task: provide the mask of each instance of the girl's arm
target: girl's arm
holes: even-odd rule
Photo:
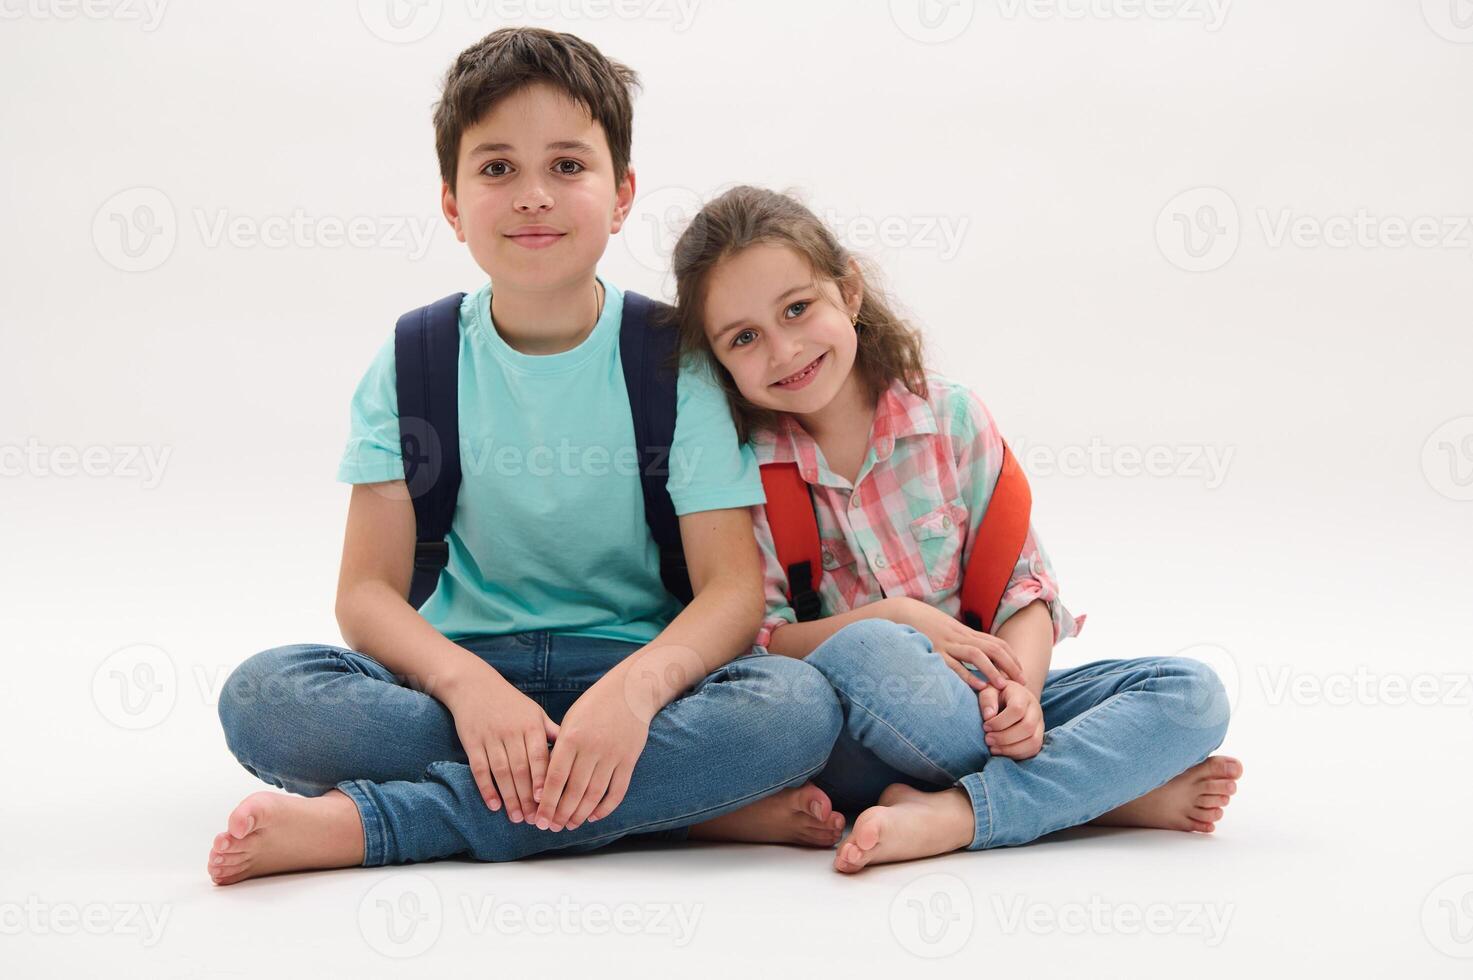
[[[1049,609],[1043,600],[1036,599],[1008,618],[996,631],[996,635],[1007,643],[1022,667],[1025,677],[1024,684],[1036,697],[1040,695],[1050,667],[1052,650],[1054,645],[1054,628]]]
[[[888,619],[898,621],[898,615],[892,608],[895,604],[893,598],[886,598],[848,612],[806,622],[785,622],[779,627],[773,628],[766,645],[769,652],[798,659],[804,658],[832,635],[851,623],[870,618]]]

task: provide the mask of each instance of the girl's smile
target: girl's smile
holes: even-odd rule
[[[770,386],[784,390],[793,391],[802,389],[812,382],[826,362],[827,351],[798,372],[774,383]]]

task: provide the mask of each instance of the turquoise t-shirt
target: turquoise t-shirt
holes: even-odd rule
[[[449,561],[420,614],[448,638],[539,631],[645,643],[657,636],[681,608],[660,582],[658,549],[645,522],[635,437],[618,345],[624,294],[606,282],[604,310],[590,335],[577,348],[551,355],[528,355],[511,348],[490,324],[490,282],[465,297],[460,310],[459,409],[462,479],[448,540]],[[765,498],[753,450],[738,443],[725,397],[706,368],[685,366],[677,377],[677,418],[667,484],[677,515],[764,503]],[[392,333],[357,386],[351,406],[351,432],[336,479],[352,484],[403,480]]]

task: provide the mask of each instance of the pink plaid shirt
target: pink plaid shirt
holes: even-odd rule
[[[970,557],[975,536],[1001,468],[1002,441],[989,411],[972,391],[937,374],[927,374],[929,399],[919,398],[897,380],[878,400],[868,451],[854,486],[830,470],[815,440],[790,416],[782,416],[779,431],[758,432],[749,440],[759,463],[796,461],[813,497],[822,550],[823,574],[818,592],[823,616],[839,614],[891,596],[908,595],[956,616],[960,613],[961,572]],[[1016,612],[1038,598],[1045,602],[1053,623],[1055,643],[1078,634],[1087,616],[1073,616],[1062,604],[1053,570],[1032,525],[993,624],[993,633]],[[763,506],[754,506],[751,511],[764,563],[767,616],[755,641],[765,649],[774,630],[797,619],[786,597],[786,576],[778,560]]]

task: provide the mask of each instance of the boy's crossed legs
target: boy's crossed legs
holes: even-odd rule
[[[722,666],[656,714],[622,805],[602,820],[557,832],[517,823],[485,806],[456,736],[452,715],[432,696],[410,688],[370,657],[340,648],[307,644],[264,650],[237,668],[221,693],[220,714],[230,748],[250,773],[307,798],[266,792],[252,794],[236,807],[210,853],[210,875],[220,885],[279,871],[410,862],[457,856],[501,862],[548,850],[589,851],[627,836],[686,837],[687,828],[780,793],[773,811],[791,814],[774,840],[808,840],[795,829],[829,822],[795,811],[817,792],[803,783],[823,767],[843,721],[830,684],[808,664],[775,655],[749,654]],[[638,645],[536,633],[464,642],[558,720],[582,691]]]

